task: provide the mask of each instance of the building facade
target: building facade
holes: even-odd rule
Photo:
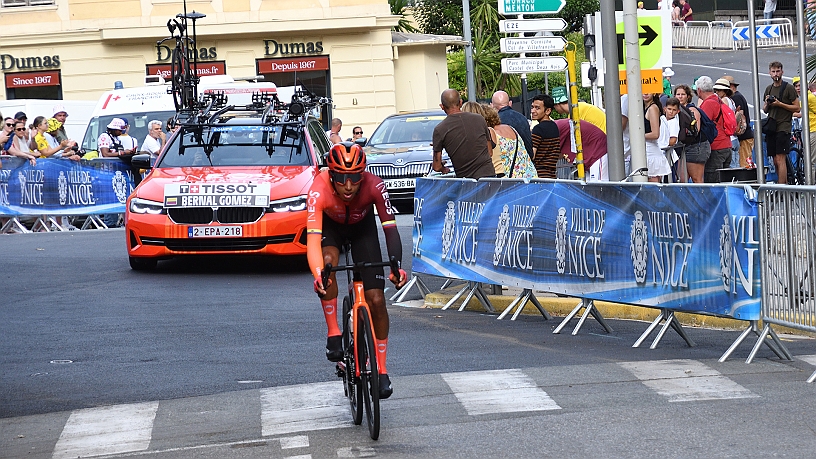
[[[282,87],[300,84],[319,95],[331,96],[334,106],[323,112],[323,123],[328,126],[331,116],[343,119],[342,136],[350,138],[352,125],[362,125],[367,135],[385,116],[401,111],[438,107],[440,92],[448,86],[445,46],[462,42],[457,38],[392,33],[399,17],[391,15],[387,0],[186,0],[187,12],[197,11],[207,16],[196,21],[198,75],[228,74],[237,79],[260,75]],[[145,75],[169,76],[172,42],[156,43],[170,35],[166,22],[184,11],[184,2],[175,0],[0,0],[0,72],[0,100],[29,98],[79,100],[95,100],[118,81],[125,87],[143,86]]]

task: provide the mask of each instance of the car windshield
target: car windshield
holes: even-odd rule
[[[381,123],[377,128],[369,141],[368,145],[377,146],[384,144],[413,143],[429,143],[432,141],[434,128],[445,118],[445,114],[433,115],[420,115],[400,116],[388,118]]]
[[[156,167],[227,166],[288,166],[295,165],[302,166],[311,165],[310,156],[304,142],[302,126],[292,125],[234,125],[191,127],[182,127],[182,131],[166,149]]]

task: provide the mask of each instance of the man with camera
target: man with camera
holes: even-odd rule
[[[768,156],[772,157],[778,178],[777,184],[787,184],[786,156],[790,150],[791,127],[792,115],[800,110],[800,104],[797,93],[793,86],[782,80],[783,64],[777,61],[769,63],[769,74],[773,80],[772,84],[766,87],[763,98],[764,102],[763,110],[767,113],[767,117],[762,123],[762,131],[765,135],[765,140]]]

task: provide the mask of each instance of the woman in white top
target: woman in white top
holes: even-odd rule
[[[26,137],[27,131],[26,125],[24,121],[16,121],[14,128],[14,136],[11,147],[9,148],[8,153],[13,156],[20,157],[28,160],[31,166],[36,166],[36,156],[31,151],[28,144],[29,142]]]
[[[660,94],[655,94],[648,93],[643,94],[644,110],[644,122],[646,145],[647,165],[650,182],[660,182],[663,176],[671,174],[671,168],[668,161],[658,143],[660,137],[661,125],[662,107],[659,101]]]

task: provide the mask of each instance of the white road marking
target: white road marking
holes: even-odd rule
[[[812,365],[816,366],[816,355],[802,355],[795,357],[797,358],[811,365]]]
[[[312,459],[312,458],[311,454],[305,454],[307,455],[289,456],[282,458],[284,459]]]
[[[365,446],[359,446],[357,447],[345,447],[337,449],[337,457],[344,458],[353,458],[374,457],[376,456],[376,452],[373,447]]]
[[[756,398],[758,396],[715,370],[699,362],[693,360],[680,359],[676,360],[664,360],[637,362],[618,362],[620,366],[630,371],[648,387],[668,398],[670,402],[678,402],[725,399]]]
[[[152,402],[76,410],[69,417],[56,444],[53,454],[53,459],[63,459],[117,454],[147,450],[150,443],[153,425],[159,402]]]
[[[455,373],[447,373],[441,375],[459,401],[467,411],[469,415],[553,410],[562,409],[544,391],[537,386],[534,380],[518,369],[482,371]]]
[[[279,435],[298,432],[348,427],[353,425],[348,405],[348,401],[343,392],[342,384],[338,381],[315,384],[301,385],[261,389],[262,412],[261,416],[263,436]]]
[[[281,449],[288,449],[308,447],[309,445],[309,437],[305,435],[297,435],[299,436],[282,437],[279,439],[281,447]]]

